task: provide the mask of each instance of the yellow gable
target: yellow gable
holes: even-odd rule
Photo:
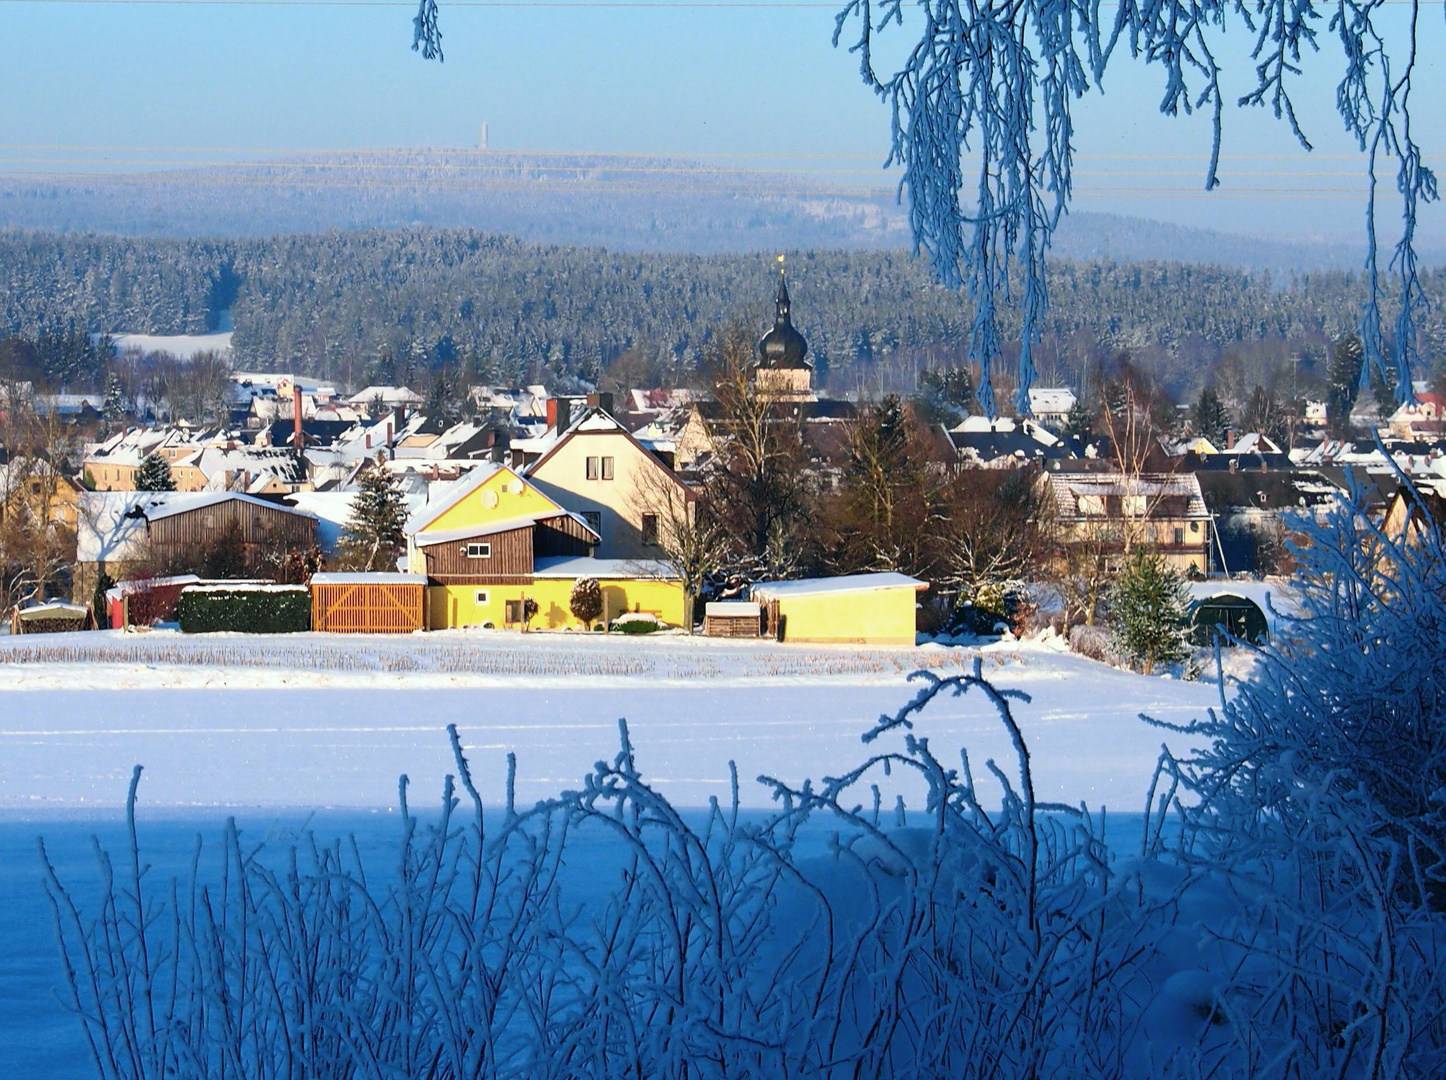
[[[509,468],[503,467],[492,474],[479,486],[465,494],[420,532],[443,531],[490,524],[497,521],[531,515],[542,515],[563,512],[561,507],[522,479]]]

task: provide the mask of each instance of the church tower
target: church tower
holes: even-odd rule
[[[790,299],[782,266],[780,273],[775,300],[775,324],[759,341],[760,360],[754,369],[754,384],[760,389],[779,396],[782,400],[799,401],[815,400],[812,390],[812,366],[806,359],[808,348],[807,342],[791,323]]]

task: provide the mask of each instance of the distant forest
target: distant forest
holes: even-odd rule
[[[671,384],[688,383],[717,331],[741,323],[760,330],[771,321],[775,269],[771,256],[626,254],[599,248],[539,245],[470,230],[421,228],[225,240],[142,238],[0,230],[0,329],[14,337],[78,333],[205,333],[230,313],[237,367],[313,374],[356,387],[376,380],[424,384],[438,369],[496,382]],[[1287,281],[1220,267],[1149,262],[1061,261],[1053,266],[1046,333],[1039,362],[1042,383],[1082,386],[1101,362],[1128,355],[1178,401],[1191,397],[1224,364],[1239,380],[1303,393],[1323,380],[1330,342],[1355,329],[1362,295],[1359,278],[1329,270]],[[912,391],[923,370],[964,366],[971,309],[966,297],[934,285],[921,261],[890,251],[804,251],[786,257],[796,323],[808,339],[821,383],[835,391]],[[1434,307],[1420,336],[1428,365],[1446,359],[1446,269],[1424,279]]]

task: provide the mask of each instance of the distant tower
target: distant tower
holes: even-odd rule
[[[813,399],[811,383],[812,365],[805,359],[808,349],[807,342],[791,323],[791,303],[780,256],[780,274],[775,299],[775,324],[759,342],[760,359],[754,370],[755,384],[761,389],[777,394],[785,400],[803,401]]]
[[[488,123],[484,122],[480,125],[479,150],[484,151],[488,150]]]

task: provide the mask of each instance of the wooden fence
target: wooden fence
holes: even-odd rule
[[[358,582],[317,583],[312,582],[312,625],[314,630],[347,633],[409,633],[425,628],[424,606],[425,585],[421,583],[364,581]]]

